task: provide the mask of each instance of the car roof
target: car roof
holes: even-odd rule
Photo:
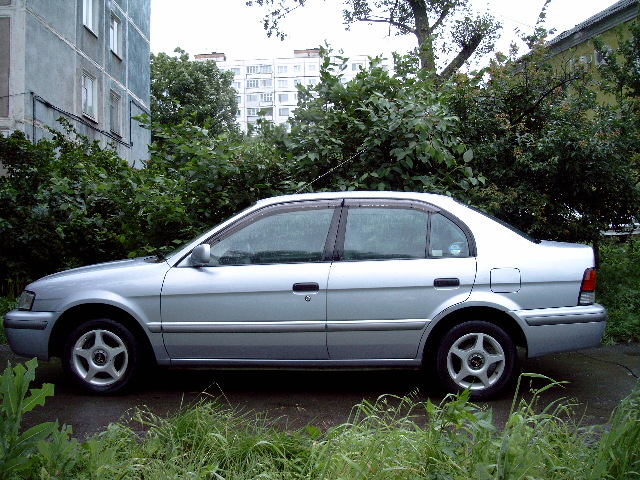
[[[417,200],[432,203],[440,206],[458,203],[453,198],[442,195],[430,193],[412,192],[380,191],[345,191],[343,192],[326,192],[306,193],[286,195],[272,197],[260,200],[255,203],[255,207],[262,207],[268,205],[287,202],[305,201],[314,200],[325,200],[359,198],[386,199],[398,199]]]

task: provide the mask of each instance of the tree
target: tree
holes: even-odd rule
[[[437,56],[433,38],[439,37],[447,42],[441,46],[448,53],[453,52],[454,56],[439,74],[440,79],[446,80],[461,67],[472,55],[490,52],[500,26],[491,15],[472,13],[467,0],[344,0],[345,8],[343,12],[345,24],[348,26],[356,22],[385,23],[394,28],[398,35],[412,34],[416,37],[421,67],[430,72],[436,72]],[[248,0],[247,5],[256,5],[268,7],[268,11],[264,18],[264,26],[269,37],[274,34],[283,39],[286,35],[280,28],[279,21],[296,9],[306,4],[307,0]]]
[[[480,203],[492,213],[536,237],[559,240],[597,242],[604,230],[633,222],[640,207],[637,146],[628,138],[638,138],[638,129],[630,133],[630,122],[597,104],[593,80],[587,71],[555,70],[549,62],[544,38],[540,38],[527,55],[498,58],[488,68],[473,78],[458,75],[449,104],[465,126],[462,132],[463,141],[474,150],[473,168],[487,176],[487,185],[476,192],[475,203]]]
[[[178,124],[186,120],[198,126],[205,126],[215,135],[225,131],[237,129],[236,118],[237,104],[236,93],[232,86],[233,76],[231,72],[222,72],[217,66],[215,61],[190,61],[188,53],[178,48],[174,51],[179,54],[176,58],[163,53],[151,56],[151,110],[153,123],[168,125]]]
[[[314,87],[300,88],[298,106],[290,120],[290,134],[275,128],[264,130],[261,134],[265,136],[272,135],[270,143],[278,146],[292,158],[289,162],[291,190],[397,190],[451,193],[461,196],[469,189],[481,182],[469,167],[472,154],[458,137],[460,125],[438,98],[432,77],[419,69],[414,59],[398,58],[395,73],[391,74],[383,68],[379,59],[372,59],[370,67],[358,73],[354,79],[344,83],[340,72],[346,67],[348,59],[337,57],[336,64],[324,50],[320,84]]]

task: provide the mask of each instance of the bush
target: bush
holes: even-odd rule
[[[640,239],[633,238],[622,244],[613,240],[605,242],[600,246],[600,264],[598,274],[597,300],[607,308],[608,316],[608,323],[605,338],[607,342],[621,342],[640,341]]]

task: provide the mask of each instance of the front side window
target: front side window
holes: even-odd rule
[[[214,241],[211,247],[211,265],[275,264],[280,263],[302,263],[323,261],[326,242],[334,212],[334,208],[286,211],[263,217],[218,241]]]

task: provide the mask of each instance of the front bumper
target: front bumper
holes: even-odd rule
[[[56,312],[37,312],[14,310],[5,315],[4,324],[5,332],[11,349],[15,354],[29,358],[36,357],[41,360],[49,360],[49,339],[53,324],[59,314]]]
[[[519,317],[526,326],[525,333],[527,340],[527,353],[530,358],[554,353],[558,353],[594,347],[600,345],[606,326],[607,313],[602,305],[594,304],[595,305],[583,306],[522,310],[511,312]]]

